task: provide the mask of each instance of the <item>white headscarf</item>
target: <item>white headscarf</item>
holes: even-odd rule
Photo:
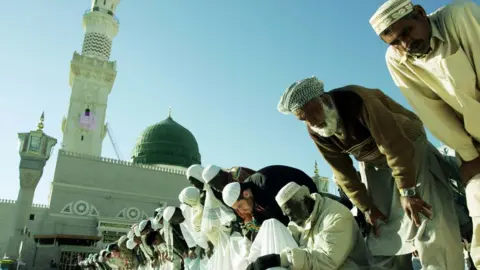
[[[179,200],[181,203],[193,206],[197,205],[200,201],[200,193],[198,189],[194,187],[188,187],[184,189],[183,189],[179,195]]]
[[[231,208],[229,208],[222,202],[216,198],[213,192],[208,184],[205,184],[204,189],[206,191],[206,195],[201,226],[202,233],[207,234],[216,228],[221,228],[219,227],[230,225],[231,222],[236,220],[236,216]]]
[[[168,258],[171,259],[173,258],[174,249],[173,242],[173,233],[172,228],[169,222],[165,219],[163,219],[164,228],[163,229],[163,234],[165,242],[166,249]]]

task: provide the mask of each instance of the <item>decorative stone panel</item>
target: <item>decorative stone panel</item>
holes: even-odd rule
[[[86,33],[85,36],[82,50],[82,54],[85,55],[93,56],[97,57],[102,60],[106,61],[109,59],[111,51],[112,41],[105,35],[95,32]]]
[[[99,212],[95,206],[88,203],[88,202],[81,200],[78,201],[69,203],[62,208],[61,213],[66,214],[72,214],[82,216],[99,216]]]

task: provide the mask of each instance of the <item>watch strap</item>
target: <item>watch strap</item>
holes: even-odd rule
[[[411,187],[413,188],[400,188],[399,191],[400,195],[404,197],[412,197],[417,195],[417,192],[416,187]]]

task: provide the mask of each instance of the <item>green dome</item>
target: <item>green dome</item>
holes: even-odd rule
[[[190,131],[173,120],[169,114],[168,118],[154,125],[150,126],[144,130],[138,139],[135,147],[132,153],[132,161],[136,163],[154,165],[167,165],[180,166],[186,168],[192,165],[201,163],[201,157],[196,139]]]

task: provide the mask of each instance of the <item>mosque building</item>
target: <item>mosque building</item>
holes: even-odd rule
[[[189,184],[184,173],[191,164],[201,164],[201,157],[196,139],[190,131],[175,121],[170,113],[166,119],[145,129],[140,135],[131,155],[131,162],[101,157],[102,142],[109,131],[105,121],[108,99],[116,77],[116,62],[110,60],[112,41],[119,29],[119,22],[114,12],[120,0],[92,0],[92,8],[83,15],[83,23],[85,34],[81,53],[74,52],[70,65],[70,75],[69,82],[72,90],[68,112],[61,125],[63,136],[58,152],[48,205],[32,204],[35,190],[43,172],[43,168],[58,141],[44,133],[43,114],[37,129],[27,133],[19,133],[20,175],[20,188],[17,200],[0,200],[0,256],[4,254],[13,259],[18,259],[25,263],[28,269],[51,269],[54,265],[58,269],[74,269],[79,258],[98,251],[127,232],[134,223],[153,215],[153,210],[166,204],[178,205],[178,193]],[[328,178],[321,178],[316,170],[314,179],[320,189],[328,191]]]

